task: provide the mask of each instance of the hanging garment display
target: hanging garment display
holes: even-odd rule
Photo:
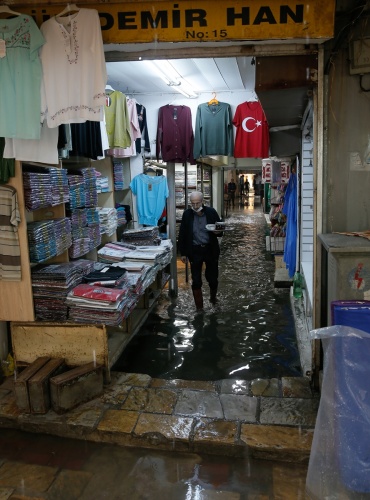
[[[130,118],[128,110],[127,99],[124,93],[118,91],[109,92],[109,98],[108,105],[105,105],[105,119],[109,145],[109,148],[126,148],[131,145],[130,124]]]
[[[49,128],[46,122],[44,122],[41,127],[40,139],[17,139],[5,138],[4,158],[12,158],[21,161],[31,161],[49,164],[58,164],[59,159],[58,152],[58,128]]]
[[[0,188],[0,281],[21,281],[21,266],[20,249],[18,235],[18,225],[20,221],[20,216],[18,206],[17,192],[14,188],[8,185],[2,185]]]
[[[136,102],[136,106],[139,124],[139,126],[141,133],[141,138],[136,139],[136,150],[139,155],[141,153],[142,145],[142,140],[144,140],[144,151],[150,152],[150,144],[148,130],[146,113],[146,109],[143,105]]]
[[[10,177],[14,177],[15,173],[15,163],[14,159],[8,159],[3,157],[3,155],[5,144],[5,139],[0,137],[0,184],[2,184],[7,183]]]
[[[208,155],[218,155],[233,156],[233,130],[231,108],[229,104],[217,101],[215,104],[204,103],[199,105],[197,110],[194,141],[194,157],[195,159]]]
[[[100,122],[87,121],[84,123],[71,124],[71,136],[72,148],[70,152],[70,156],[81,156],[93,159],[97,159],[103,155]]]
[[[87,120],[100,121],[104,120],[105,88],[107,77],[100,22],[97,10],[93,9],[82,8],[77,12],[64,17],[60,15],[52,17],[43,23],[40,29],[46,41],[40,52],[43,71],[43,84],[44,90],[42,107],[44,120],[46,117],[49,128],[53,128],[65,123],[82,123]]]
[[[262,107],[259,101],[248,101],[238,105],[233,119],[233,123],[236,128],[236,134],[234,152],[234,158],[266,158],[269,154],[269,129],[267,119]]]
[[[292,172],[285,194],[284,205],[282,211],[287,217],[286,237],[284,247],[284,261],[289,273],[289,278],[294,276],[296,269],[297,235],[297,178],[296,174]]]
[[[0,56],[0,137],[27,139],[40,139],[40,126],[41,96],[40,91],[42,76],[42,68],[39,56],[39,50],[45,41],[43,36],[31,16],[21,14],[15,18],[0,19],[0,31],[1,35]]]
[[[187,161],[194,164],[193,153],[194,137],[192,125],[192,117],[190,108],[183,105],[178,106],[174,105],[166,105],[159,108],[156,144],[156,156],[158,161],[161,157],[163,161],[183,163]]]
[[[139,222],[141,224],[156,226],[159,218],[162,213],[165,206],[166,200],[169,194],[168,186],[166,177],[162,176],[151,176],[144,174],[139,174],[132,179],[130,186],[133,194],[137,196],[137,206]]]
[[[141,138],[141,133],[139,125],[138,117],[137,113],[136,102],[134,99],[127,98],[126,102],[127,106],[127,111],[129,127],[130,138],[131,142],[129,146],[125,148],[118,147],[110,148],[106,151],[106,154],[117,158],[124,157],[130,157],[136,155],[136,140]]]

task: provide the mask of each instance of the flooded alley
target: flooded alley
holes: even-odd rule
[[[250,196],[250,204],[237,206],[226,218],[227,227],[221,242],[220,268],[218,302],[216,306],[210,305],[208,285],[203,279],[204,312],[196,315],[190,284],[190,269],[188,283],[185,278],[185,267],[179,260],[179,292],[177,298],[171,299],[163,293],[154,311],[112,369],[132,373],[144,373],[156,378],[194,380],[217,380],[226,378],[249,380],[257,378],[280,378],[284,376],[301,376],[301,371],[293,318],[289,298],[289,289],[274,288],[274,257],[266,249],[265,243],[266,223],[261,204],[254,205],[254,198]]]

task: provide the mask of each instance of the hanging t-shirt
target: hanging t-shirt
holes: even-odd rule
[[[0,137],[27,139],[40,139],[40,133],[41,95],[40,91],[42,76],[42,68],[39,56],[39,49],[45,42],[44,38],[32,17],[23,14],[14,18],[6,19],[0,19],[0,37],[5,43],[4,56],[0,58]]]
[[[220,102],[213,104],[204,103],[199,105],[197,110],[194,143],[194,159],[204,156],[209,155],[218,155],[233,156],[233,130],[232,123],[231,108],[228,103]]]
[[[266,158],[269,154],[269,129],[267,119],[259,101],[248,101],[238,105],[233,119],[233,123],[236,127],[236,134],[234,152],[234,158]]]
[[[169,194],[167,180],[165,176],[149,176],[145,174],[139,174],[132,179],[130,186],[133,194],[137,196],[137,206],[139,222],[141,224],[156,226],[165,206],[166,200]]]
[[[183,163],[187,161],[194,164],[193,154],[194,134],[193,134],[191,110],[188,106],[180,105],[166,105],[159,108],[156,144],[156,154],[157,160],[162,157],[163,161]]]
[[[105,119],[109,145],[109,148],[126,148],[131,145],[130,124],[130,118],[128,110],[126,95],[118,91],[109,92],[109,105],[105,105]]]
[[[49,127],[53,128],[66,123],[82,123],[87,120],[94,121],[100,121],[104,120],[105,88],[107,77],[100,22],[98,11],[94,9],[81,8],[77,13],[73,13],[68,16],[54,16],[43,23],[40,29],[46,41],[40,52],[43,71],[43,83],[44,91],[42,95],[43,100],[42,109]]]

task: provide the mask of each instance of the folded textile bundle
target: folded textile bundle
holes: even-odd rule
[[[129,294],[129,287],[119,288],[110,288],[103,286],[98,286],[87,284],[81,284],[70,291],[67,297],[67,303],[70,307],[69,314],[69,319],[77,322],[96,323],[104,323],[108,325],[115,326],[119,325],[129,314],[136,303],[134,298]]]
[[[35,314],[38,320],[66,321],[68,317],[68,307],[66,303],[66,296],[73,288],[82,282],[84,275],[90,273],[94,268],[94,262],[82,259],[77,261],[65,263],[44,265],[39,265],[32,268],[31,275]]]

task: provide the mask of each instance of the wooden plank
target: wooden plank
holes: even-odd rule
[[[11,323],[11,334],[14,357],[16,365],[24,363],[31,363],[37,358],[41,356],[46,356],[54,358],[64,358],[67,366],[79,366],[91,362],[95,362],[104,366],[106,371],[106,379],[109,379],[108,342],[106,328],[104,325],[97,325],[33,322],[35,323]]]

